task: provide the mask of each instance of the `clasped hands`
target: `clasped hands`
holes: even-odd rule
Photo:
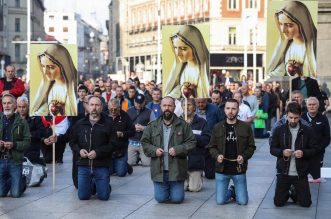
[[[239,164],[243,164],[244,160],[242,156],[243,155],[238,155],[236,161],[237,159],[237,163]],[[224,161],[224,157],[221,153],[219,156],[218,154],[217,161],[218,163],[222,163]]]
[[[161,148],[157,148],[156,152],[156,156],[159,157],[163,156],[164,152],[165,153],[163,149]],[[176,157],[176,152],[174,148],[172,147],[168,149],[170,150],[168,151],[169,155],[174,157],[175,155]]]
[[[0,147],[3,147],[7,149],[12,149],[14,145],[13,142],[7,142],[0,140]]]
[[[283,156],[288,157],[290,157],[292,154],[293,153],[296,158],[302,158],[303,156],[303,151],[301,150],[297,150],[293,151],[290,149],[286,149],[284,150],[283,151]]]
[[[93,150],[89,152],[87,150],[83,149],[80,150],[80,155],[82,158],[95,159],[96,157],[96,152]]]
[[[44,139],[44,143],[47,145],[50,145],[57,142],[57,136],[55,135],[53,135],[49,137]]]

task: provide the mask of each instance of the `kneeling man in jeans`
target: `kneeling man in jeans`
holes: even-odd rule
[[[241,205],[246,205],[248,202],[248,196],[246,174],[248,163],[248,161],[252,156],[256,148],[250,124],[236,119],[239,111],[239,103],[234,99],[230,99],[226,101],[224,110],[226,115],[226,120],[215,125],[213,130],[211,139],[209,145],[207,146],[211,155],[216,162],[215,166],[216,174],[215,173],[216,181],[216,200],[217,204],[224,204],[232,200],[236,200],[237,203]],[[234,186],[229,186],[230,179],[232,179]]]
[[[196,145],[195,137],[189,125],[183,120],[179,118],[174,114],[175,106],[175,100],[170,97],[165,97],[161,102],[161,108],[163,115],[149,124],[144,131],[141,141],[144,152],[147,157],[151,157],[151,163],[150,167],[151,171],[151,175],[154,185],[154,192],[155,200],[160,203],[166,202],[177,203],[181,203],[184,199],[185,194],[184,189],[184,182],[186,178],[187,170],[187,157],[190,151],[194,149]]]

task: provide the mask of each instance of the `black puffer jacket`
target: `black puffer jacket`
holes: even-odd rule
[[[292,138],[288,123],[287,121],[286,123],[282,125],[277,127],[274,132],[270,144],[270,153],[277,157],[277,163],[276,167],[279,174],[288,175],[289,171],[290,164],[290,160],[283,156],[283,150],[287,149],[291,149]],[[300,126],[295,143],[295,150],[303,150],[303,158],[295,158],[296,166],[297,171],[299,176],[305,176],[308,174],[309,158],[313,156],[316,152],[317,146],[315,138],[313,132],[309,126],[304,125],[300,122]]]
[[[96,123],[92,126],[89,120],[89,113],[86,117],[80,120],[74,125],[72,134],[71,138],[71,142],[72,148],[75,152],[79,154],[80,150],[83,149],[87,150],[89,152],[93,150],[96,152],[96,158],[92,161],[87,158],[80,157],[78,161],[77,160],[77,165],[91,165],[95,167],[109,167],[111,159],[111,154],[113,150],[113,146],[111,144],[111,124],[108,118],[105,114],[101,114],[101,119]]]

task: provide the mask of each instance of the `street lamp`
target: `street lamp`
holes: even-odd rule
[[[153,56],[151,60],[152,64],[152,77],[154,81],[156,79],[155,74],[155,65],[157,60],[155,56]]]
[[[93,31],[92,30],[89,34],[90,38],[89,41],[90,45],[89,62],[89,73],[92,74],[91,70],[93,69],[93,44],[95,35]]]
[[[3,59],[0,61],[1,67],[1,77],[4,77],[4,69],[5,61]]]

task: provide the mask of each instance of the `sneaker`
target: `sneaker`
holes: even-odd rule
[[[133,172],[133,167],[131,165],[127,164],[127,171],[130,176]]]
[[[289,191],[289,196],[292,200],[294,204],[295,203],[297,202],[297,195],[294,185],[291,185]]]
[[[230,193],[231,191],[231,197],[235,202],[236,198],[235,189],[234,185],[231,185],[229,188]]]

